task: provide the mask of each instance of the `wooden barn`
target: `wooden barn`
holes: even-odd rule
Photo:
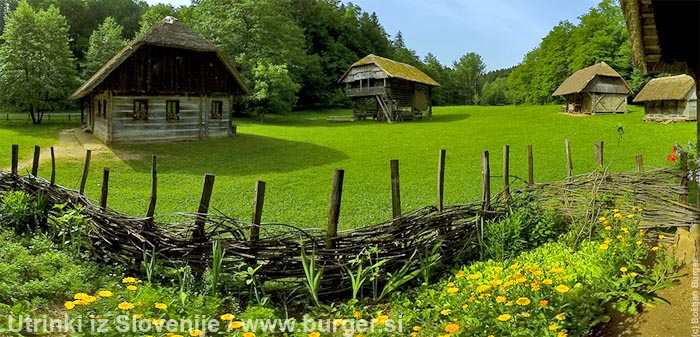
[[[624,80],[614,69],[604,62],[602,62],[577,71],[564,81],[556,90],[552,96],[564,96],[568,103],[562,107],[562,112],[591,114],[600,113],[627,113],[627,97],[632,91]]]
[[[120,51],[71,95],[70,99],[81,100],[87,108],[87,130],[106,143],[123,143],[186,140],[228,136],[236,132],[231,122],[232,97],[251,93],[236,69],[216,47],[175,18],[167,17]]]
[[[407,64],[370,54],[351,65],[338,82],[345,83],[347,96],[353,99],[353,113],[354,119],[362,119],[366,117],[392,122],[422,118],[423,113],[427,113],[428,117],[432,119],[432,108],[431,101],[432,87],[439,85],[436,81],[412,65]]]
[[[651,79],[634,99],[634,102],[643,102],[645,107],[645,120],[650,121],[692,121],[697,120],[697,93],[695,81],[690,75],[681,75]]]

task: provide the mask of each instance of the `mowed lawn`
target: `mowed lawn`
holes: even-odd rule
[[[150,190],[150,154],[158,155],[159,193],[157,212],[161,219],[170,219],[167,214],[195,211],[200,197],[203,175],[208,172],[216,175],[212,205],[214,209],[235,218],[250,220],[255,180],[267,181],[267,191],[263,221],[324,228],[326,220],[333,168],[345,168],[345,181],[340,222],[342,229],[374,224],[391,218],[390,159],[399,159],[403,210],[408,211],[436,202],[436,174],[439,149],[446,149],[446,204],[471,203],[479,199],[481,191],[480,152],[490,150],[492,175],[501,175],[503,145],[511,145],[511,175],[525,179],[527,175],[526,145],[533,144],[536,182],[560,180],[565,176],[565,138],[570,139],[575,174],[594,171],[594,141],[605,141],[605,159],[612,171],[635,170],[635,154],[643,153],[646,167],[661,167],[669,165],[666,158],[675,142],[685,143],[695,139],[695,123],[663,124],[642,122],[642,108],[632,106],[630,114],[580,117],[558,114],[559,106],[464,107],[435,107],[433,121],[426,120],[391,124],[369,121],[343,123],[326,121],[326,116],[350,114],[348,110],[299,112],[284,116],[266,115],[265,124],[253,119],[237,119],[238,135],[232,138],[164,144],[119,145],[113,147],[114,153],[98,154],[93,157],[87,192],[91,198],[99,198],[102,168],[111,167],[109,206],[139,217],[146,212]],[[25,160],[31,157],[30,147],[36,142],[46,146],[57,133],[53,126],[10,128],[1,125],[0,140],[4,152],[2,167],[9,166],[10,143],[21,143]],[[58,158],[58,183],[77,189],[82,167],[81,159],[63,160]],[[501,177],[494,177],[492,190],[497,191],[502,187]],[[49,165],[42,165],[40,175],[49,176]],[[622,126],[625,132],[620,139],[617,126]],[[516,186],[523,186],[522,182],[514,178]]]

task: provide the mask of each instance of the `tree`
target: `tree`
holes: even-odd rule
[[[276,65],[260,63],[253,69],[255,81],[253,97],[256,112],[261,116],[261,122],[264,118],[265,111],[272,111],[276,112],[287,111],[291,111],[295,104],[296,94],[299,89],[299,85],[292,81],[284,65]]]
[[[82,76],[85,80],[90,77],[118,52],[126,45],[126,41],[122,38],[123,31],[123,27],[117,23],[115,19],[111,17],[107,17],[104,21],[91,35],[89,39],[89,45],[83,65]]]
[[[77,79],[74,59],[69,47],[68,28],[66,20],[54,5],[45,10],[35,11],[28,3],[23,1],[18,6],[16,10],[7,15],[5,29],[2,36],[5,42],[0,48],[0,85],[3,89],[0,94],[4,101],[27,111],[35,125],[42,121],[44,111],[55,109],[65,106],[67,97],[77,84]]]
[[[147,9],[141,16],[140,23],[140,29],[137,35],[140,35],[144,33],[153,25],[164,19],[167,16],[176,16],[176,12],[175,8],[171,5],[161,4],[157,4]]]
[[[391,48],[393,49],[393,59],[397,61],[417,66],[421,63],[420,60],[415,51],[408,48],[405,43],[401,31],[398,31],[394,38],[392,42]]]
[[[486,67],[480,55],[473,52],[471,52],[464,55],[457,61],[453,62],[453,66],[456,78],[461,84],[459,85],[461,93],[457,103],[464,104],[476,103],[474,99],[477,97],[481,89],[480,79],[483,74]]]

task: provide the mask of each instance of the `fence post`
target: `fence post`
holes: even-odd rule
[[[40,155],[40,147],[37,145],[35,145],[34,150],[33,162],[32,167],[31,175],[35,177],[38,176],[38,172]]]
[[[86,152],[86,156],[84,165],[84,169],[82,174],[79,192],[81,195],[84,194],[87,179],[89,170],[91,155],[91,150],[87,150]]]
[[[684,189],[679,195],[679,203],[685,205],[689,205],[689,199],[688,195],[689,187],[689,181],[687,172],[689,171],[688,162],[688,153],[682,152],[680,156],[680,163],[679,167],[685,174],[681,178],[680,182],[680,186]]]
[[[442,211],[444,206],[444,178],[445,170],[446,150],[442,148],[439,153],[438,170],[437,194],[438,201],[437,204],[438,213]]]
[[[573,176],[573,168],[572,161],[570,144],[569,139],[565,139],[565,145],[567,161],[566,172],[567,170],[567,177],[570,178]]]
[[[339,219],[342,195],[344,176],[344,169],[335,169],[332,181],[332,189],[330,197],[330,203],[328,215],[326,239],[325,245],[326,249],[336,249],[336,244],[335,240],[337,236],[337,230]]]
[[[511,197],[510,190],[510,186],[509,163],[509,145],[504,145],[503,150],[503,191],[505,195],[505,201],[509,201]]]
[[[396,159],[390,161],[391,171],[391,178],[392,200],[392,214],[394,219],[400,217],[401,215],[400,187],[399,168],[399,161]]]
[[[534,164],[533,149],[532,145],[527,145],[527,150],[528,170],[528,184],[530,185],[534,185]]]
[[[18,161],[19,145],[17,144],[13,144],[12,147],[11,169],[11,173],[14,175],[18,175]]]
[[[205,234],[205,225],[206,221],[212,193],[215,176],[210,174],[205,174],[203,189],[200,201],[196,219],[195,224],[195,231],[193,235],[196,238],[203,238]]]
[[[153,219],[156,205],[157,197],[157,168],[156,163],[157,163],[155,153],[152,156],[152,165],[151,170],[152,178],[151,191],[151,195],[149,205],[147,210],[145,226],[144,230],[149,231],[153,223]]]
[[[105,209],[107,205],[107,201],[109,184],[109,179],[110,169],[106,167],[105,167],[103,171],[103,177],[101,189],[100,207],[104,210]]]
[[[644,166],[643,155],[641,154],[637,154],[636,157],[636,163],[638,172],[644,172]]]
[[[483,151],[481,155],[482,169],[482,210],[489,210],[490,208],[491,191],[490,190],[490,176],[489,155],[489,151]]]
[[[600,141],[595,143],[595,150],[596,166],[600,167],[604,165],[604,155],[603,157],[604,151],[604,141]]]
[[[266,181],[256,181],[254,200],[253,205],[252,217],[250,229],[250,239],[251,247],[259,238],[259,233],[261,221],[264,203],[264,199],[266,187]]]
[[[54,147],[50,147],[51,161],[51,171],[50,184],[51,186],[55,185],[56,171],[55,155],[54,151]]]

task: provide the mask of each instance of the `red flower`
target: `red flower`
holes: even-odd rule
[[[674,154],[677,153],[677,149],[678,150],[676,146],[673,146],[672,150],[672,154],[673,152]]]
[[[677,160],[677,156],[674,150],[674,153],[667,156],[667,160],[672,163],[675,163]],[[675,151],[675,148],[674,149]]]

